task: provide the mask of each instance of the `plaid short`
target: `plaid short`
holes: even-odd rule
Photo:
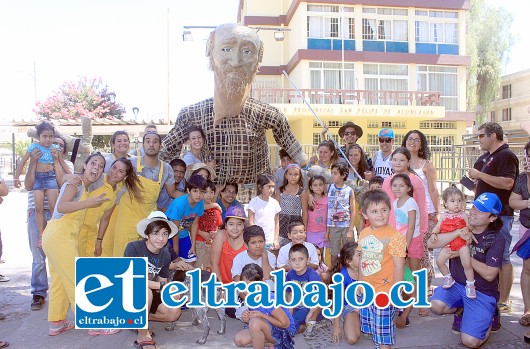
[[[372,334],[372,339],[374,343],[382,345],[395,345],[395,336],[396,330],[394,322],[394,317],[396,309],[394,306],[390,305],[388,307],[380,309],[376,307],[373,302],[371,305],[360,310],[361,330],[364,333]]]

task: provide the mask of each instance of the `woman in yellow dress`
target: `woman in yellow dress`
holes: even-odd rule
[[[78,237],[86,210],[90,208],[98,207],[109,200],[103,195],[88,197],[88,187],[100,178],[105,166],[105,158],[99,153],[93,153],[85,162],[81,183],[77,185],[66,182],[61,188],[54,212],[44,231],[42,245],[44,251],[47,256],[51,280],[49,294],[48,322],[50,321],[49,335],[54,336],[74,327],[73,322],[66,321],[69,305],[75,312],[75,259],[78,255]]]

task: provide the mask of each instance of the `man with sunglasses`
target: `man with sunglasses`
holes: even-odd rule
[[[509,303],[509,296],[513,281],[513,267],[510,260],[510,248],[512,237],[510,233],[514,219],[514,211],[509,204],[509,198],[514,185],[515,180],[519,173],[519,162],[517,156],[509,149],[509,145],[503,139],[504,135],[502,127],[498,123],[488,122],[481,125],[478,130],[479,147],[486,152],[476,160],[473,168],[468,170],[468,176],[476,182],[475,195],[475,199],[485,192],[495,193],[500,199],[503,207],[499,217],[503,224],[499,233],[503,236],[506,241],[503,257],[502,267],[499,274],[500,278],[500,287],[499,308],[501,312],[507,312],[511,311],[511,307]]]
[[[391,157],[394,141],[395,136],[393,130],[388,128],[384,128],[379,131],[378,137],[380,150],[376,153],[374,161],[374,176],[380,176],[385,179],[387,177],[393,174],[391,163]]]

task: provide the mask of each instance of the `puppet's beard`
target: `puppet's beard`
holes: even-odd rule
[[[227,93],[228,96],[240,94],[244,93],[247,88],[251,85],[254,78],[257,72],[257,67],[254,71],[250,71],[247,67],[243,67],[235,68],[228,66],[229,67],[214,70],[215,72],[217,82],[221,85],[223,90]]]

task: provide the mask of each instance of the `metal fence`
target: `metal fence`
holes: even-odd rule
[[[453,145],[451,146],[433,146],[429,147],[431,151],[431,159],[437,171],[437,179],[442,185],[449,184],[458,183],[462,177],[466,174],[468,169],[472,168],[478,157],[483,154],[478,145]],[[523,171],[524,157],[524,147],[525,143],[510,143],[510,149],[518,156],[520,163],[520,171]],[[269,148],[271,159],[271,163],[274,169],[281,164],[278,153],[279,147],[276,145],[270,145]],[[314,145],[302,145],[304,152],[310,157],[317,154],[317,150],[318,146]],[[379,147],[373,146],[362,146],[365,151],[373,158]]]

